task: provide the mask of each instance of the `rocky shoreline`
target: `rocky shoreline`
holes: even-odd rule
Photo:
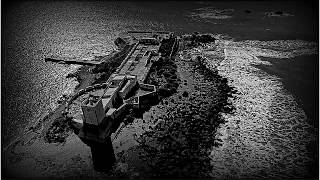
[[[180,105],[179,99],[187,104],[183,105],[189,108],[190,118],[192,113],[197,113],[198,109],[196,109],[194,105],[190,104],[194,99],[200,105],[202,101],[203,95],[192,92],[185,91],[181,92],[180,86],[190,86],[186,80],[184,80],[183,84],[176,72],[178,66],[174,59],[162,59],[160,63],[154,67],[150,75],[149,81],[154,84],[159,88],[159,93],[164,99],[159,103],[165,106],[171,106],[168,104],[173,104]],[[20,140],[11,147],[10,146],[11,152],[18,147],[24,147],[25,140],[29,139],[33,139],[33,143],[40,143],[44,144],[48,143],[52,143],[58,146],[63,146],[68,143],[67,140],[72,133],[70,128],[61,117],[61,112],[64,108],[64,100],[61,100],[62,105],[58,107],[52,112],[47,115],[41,122],[29,128],[30,132],[28,135]],[[86,66],[81,67],[77,72],[71,74],[66,78],[77,78],[80,84],[76,87],[75,92],[89,85],[97,83],[106,79],[108,75],[105,75],[106,72],[112,72],[117,67],[117,63],[106,71],[104,67],[104,74],[93,74],[90,72],[100,73],[99,69],[90,69]],[[201,65],[200,58],[192,66],[188,67],[185,66],[183,71],[179,66],[180,72],[190,71],[186,68],[193,68],[194,70],[202,73],[203,78],[206,83],[218,77],[216,75],[210,78],[211,75],[203,75],[211,72]],[[222,122],[219,117],[215,117],[215,120],[208,120],[208,127]],[[207,106],[217,112],[223,107],[223,103],[218,104],[219,107],[215,107],[208,102],[207,101]],[[176,114],[174,118],[180,119],[185,115],[186,111],[181,111],[180,115]],[[155,130],[157,129],[158,133],[169,133],[161,130],[165,127],[156,126]],[[177,129],[173,130],[176,131],[180,128],[187,128],[177,126],[178,122],[166,120],[167,122],[174,123]],[[186,129],[189,133],[188,138],[192,133],[196,134],[196,130]],[[173,95],[178,96],[177,100],[167,100]],[[194,85],[198,88],[190,87],[196,92],[200,92],[198,85]],[[227,93],[222,92],[221,96],[225,96],[222,99],[226,100]],[[166,80],[163,82],[159,81],[163,74]],[[144,145],[139,145],[139,148],[143,147],[144,150],[147,147],[145,143]],[[166,149],[174,148],[168,144]],[[204,119],[213,114],[209,114],[202,118]],[[159,138],[159,134],[154,136],[154,139]],[[214,141],[214,139],[210,139],[207,144]],[[167,152],[162,152],[164,158]],[[155,117],[153,121],[159,121]],[[224,79],[220,82],[225,84]],[[181,59],[176,62],[181,63]],[[189,147],[189,153],[192,153]],[[141,138],[147,134],[146,132]],[[20,158],[24,158],[22,154]],[[197,82],[193,82],[192,83],[197,84]],[[205,112],[205,109],[201,110]],[[206,130],[211,133],[210,130]]]
[[[161,178],[165,177],[176,178],[191,177],[195,178],[224,177],[237,169],[240,177],[246,177],[251,169],[243,170],[246,166],[239,164],[239,167],[229,166],[230,151],[239,155],[234,164],[246,157],[246,151],[241,152],[241,148],[246,148],[236,143],[244,141],[237,134],[241,132],[244,137],[252,138],[245,129],[239,129],[241,123],[245,124],[251,122],[253,111],[244,111],[245,107],[240,106],[244,98],[258,90],[255,86],[249,90],[242,87],[252,84],[243,80],[253,71],[248,63],[260,62],[255,56],[287,57],[293,54],[306,53],[314,54],[314,44],[296,41],[263,42],[255,41],[234,42],[230,40],[220,40],[218,34],[216,43],[203,42],[202,38],[196,38],[198,34],[183,36],[175,59],[163,59],[151,71],[148,81],[159,88],[158,92],[162,97],[159,103],[146,110],[141,116],[135,118],[119,132],[119,136],[114,138],[113,145],[117,160],[112,171],[104,173],[94,171],[89,147],[83,144],[66,124],[60,123],[59,118],[64,107],[60,106],[37,124],[29,129],[25,136],[4,150],[5,160],[5,177],[59,177],[96,178],[119,177]],[[93,69],[83,66],[73,76],[81,81],[75,92],[89,85],[108,79],[108,75],[101,73],[92,74]],[[119,62],[111,62],[112,66],[108,66],[109,76]],[[268,79],[255,71],[253,78]],[[261,124],[255,124],[252,129],[262,127],[265,122]],[[244,121],[236,120],[240,114]],[[269,87],[274,88],[272,83],[277,81],[273,79]],[[22,173],[19,168],[27,168]],[[251,102],[244,101],[243,106]],[[254,161],[246,163],[250,166]],[[286,93],[282,98],[289,97]],[[261,98],[265,101],[265,97],[255,96]],[[49,138],[54,143],[48,143]],[[257,174],[261,177],[270,177]],[[282,91],[278,90],[280,95]]]
[[[219,146],[221,142],[215,135],[217,129],[221,123],[225,123],[220,113],[232,113],[234,109],[227,99],[237,92],[227,85],[227,79],[221,77],[217,71],[212,71],[206,64],[202,56],[194,54],[190,50],[198,45],[206,45],[199,42],[196,43],[186,37],[181,45],[177,57],[171,62],[173,67],[177,67],[178,86],[174,93],[162,99],[158,105],[151,107],[149,111],[144,114],[142,119],[137,119],[133,122],[137,125],[124,128],[121,133],[122,135],[114,141],[116,154],[118,159],[113,171],[109,175],[116,177],[123,177],[128,178],[134,176],[138,176],[141,178],[182,178],[188,177],[199,178],[211,177],[211,172],[212,168],[209,156],[213,146]],[[128,140],[128,136],[135,137]],[[160,72],[163,67],[160,65]]]
[[[220,142],[215,137],[216,130],[224,121],[219,112],[231,113],[233,109],[231,104],[228,104],[227,99],[232,96],[232,89],[226,83],[227,80],[218,75],[217,72],[210,71],[201,61],[201,57],[199,56],[194,59],[180,59],[176,60],[179,71],[179,76],[182,82],[179,87],[177,93],[163,100],[160,105],[152,109],[155,112],[149,120],[158,123],[154,126],[142,133],[137,139],[139,146],[136,148],[140,150],[141,158],[148,163],[148,171],[142,174],[143,177],[153,177],[188,178],[210,177],[211,168],[209,155],[212,146],[219,146]],[[143,119],[148,122],[148,117]]]

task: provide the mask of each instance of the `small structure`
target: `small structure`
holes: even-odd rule
[[[81,106],[83,113],[85,121],[85,123],[92,125],[99,125],[106,116],[105,115],[104,109],[102,103],[102,99],[101,101],[100,97],[94,96],[90,94],[88,98],[84,100]]]
[[[125,85],[123,86],[119,92],[119,94],[122,99],[126,99],[128,95],[137,84],[137,80],[136,76],[128,75],[127,77],[127,81]]]
[[[147,45],[158,45],[159,43],[158,39],[154,38],[142,38],[144,39],[140,39],[139,42],[139,43]]]

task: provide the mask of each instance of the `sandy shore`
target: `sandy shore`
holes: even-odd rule
[[[317,44],[301,41],[249,41],[235,42],[231,40],[219,40],[216,45],[208,45],[180,51],[175,61],[180,82],[176,93],[165,99],[145,113],[142,119],[136,118],[132,124],[125,126],[114,141],[113,145],[117,160],[114,170],[109,173],[100,173],[93,170],[90,148],[81,142],[75,134],[69,131],[65,143],[46,143],[44,139],[45,131],[59,114],[64,107],[59,107],[53,115],[43,123],[41,128],[30,131],[19,141],[3,151],[5,177],[54,177],[103,178],[111,176],[122,177],[138,176],[143,177],[171,176],[176,177],[215,177],[226,178],[230,176],[234,178],[241,177],[307,177],[308,171],[307,167],[312,161],[306,148],[309,143],[315,140],[314,128],[307,123],[304,111],[299,107],[291,93],[286,90],[278,77],[265,73],[252,65],[269,64],[268,62],[260,60],[259,56],[279,58],[292,57],[302,54],[317,54]],[[84,73],[86,77],[78,88],[85,87],[93,82],[94,76]],[[201,62],[197,61],[198,56],[205,57],[205,61]]]

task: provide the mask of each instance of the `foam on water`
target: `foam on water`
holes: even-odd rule
[[[306,167],[311,160],[307,154],[306,145],[314,138],[311,133],[312,128],[306,121],[306,114],[298,105],[293,96],[285,89],[283,85],[276,76],[268,74],[252,66],[253,65],[261,64],[270,65],[270,62],[262,61],[256,56],[284,58],[293,57],[297,55],[317,53],[317,44],[301,41],[251,41],[237,42],[221,40],[217,42],[217,50],[224,51],[224,59],[218,66],[214,59],[207,58],[208,62],[213,66],[217,66],[220,75],[227,78],[229,86],[235,87],[238,93],[228,100],[235,106],[236,110],[234,114],[222,114],[226,121],[219,129],[218,138],[223,139],[222,146],[213,148],[211,154],[213,169],[212,176],[217,177],[231,177],[235,178],[252,177],[266,177],[271,178],[296,177],[304,177],[308,174]],[[211,54],[205,51],[205,55]]]

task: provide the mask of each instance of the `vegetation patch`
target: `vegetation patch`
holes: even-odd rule
[[[160,52],[162,56],[158,61],[154,62],[146,79],[146,83],[154,85],[157,87],[157,92],[159,96],[160,100],[161,99],[165,97],[168,97],[177,92],[177,89],[180,83],[180,79],[177,75],[177,66],[174,61],[174,58],[176,54],[177,48],[173,47],[175,40],[175,38],[170,38],[170,39],[162,41],[162,45],[160,46],[159,51]],[[171,57],[169,56],[172,55]]]
[[[55,120],[49,128],[45,135],[45,141],[49,143],[62,143],[66,142],[66,137],[67,139],[70,130],[71,130],[69,125],[67,121],[66,121],[64,117],[60,117],[56,119]]]
[[[88,79],[88,75],[92,74],[89,71],[89,66],[83,66],[81,67],[77,70],[77,71],[73,73],[69,73],[66,77],[67,78],[76,78],[76,80],[77,80],[79,84],[76,87],[77,90],[81,84],[87,77]]]
[[[161,58],[156,62],[154,63],[152,68],[151,69],[148,77],[146,81],[146,83],[154,85],[157,87],[157,92],[160,97],[160,99],[164,97],[168,97],[177,92],[177,90],[180,81],[177,75],[177,67],[175,63],[171,59],[167,58]]]
[[[186,45],[188,48],[196,47],[200,45],[202,43],[206,43],[215,42],[216,39],[211,35],[209,34],[199,34],[198,32],[194,32],[192,35],[186,36],[184,38],[185,42],[187,42]]]
[[[164,39],[163,38],[162,43],[159,49],[159,53],[161,53],[163,57],[169,57],[173,46],[175,41],[175,38],[172,37],[168,39]]]

